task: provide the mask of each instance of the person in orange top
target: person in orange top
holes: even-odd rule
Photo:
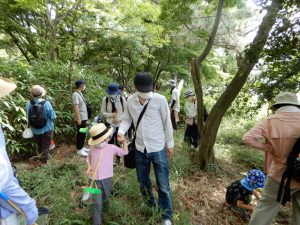
[[[271,107],[275,112],[274,114],[269,116],[254,127],[243,136],[243,142],[251,147],[265,151],[265,171],[267,174],[267,180],[263,195],[261,200],[255,208],[250,221],[249,225],[270,225],[278,212],[281,205],[277,200],[277,196],[281,179],[283,174],[287,167],[287,159],[293,147],[300,135],[300,105],[297,99],[297,95],[289,92],[283,92],[276,96],[275,104]],[[293,209],[292,224],[296,225],[300,225],[300,184],[292,179],[291,186]]]

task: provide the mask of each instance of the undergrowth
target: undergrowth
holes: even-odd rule
[[[19,176],[26,191],[37,200],[38,206],[47,206],[50,210],[50,215],[49,224],[54,225],[91,225],[91,208],[81,203],[82,188],[86,183],[85,171],[86,167],[84,161],[76,159],[67,159],[63,161],[50,160],[49,164],[43,167],[39,167],[33,170],[28,170],[20,169]],[[113,225],[151,225],[160,224],[161,213],[154,209],[148,208],[144,203],[139,190],[139,185],[136,179],[135,170],[131,170],[122,168],[115,168],[115,174],[113,180],[113,192],[110,201],[109,213],[104,216],[104,224]],[[192,167],[189,158],[189,150],[176,148],[174,158],[170,160],[170,182],[173,196],[174,216],[173,220],[174,224],[183,225],[181,224],[190,225],[190,213],[186,211],[178,199],[177,187],[181,180],[189,175]],[[151,171],[151,179],[155,190],[156,189],[153,171]],[[158,191],[154,191],[156,195]]]

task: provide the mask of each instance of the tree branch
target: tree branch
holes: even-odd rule
[[[210,36],[208,40],[208,42],[205,48],[197,60],[197,64],[199,65],[207,56],[211,50],[213,46],[213,45],[216,35],[220,22],[222,11],[224,3],[224,0],[219,0],[217,11],[213,26]]]

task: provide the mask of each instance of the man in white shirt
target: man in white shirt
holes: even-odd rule
[[[134,126],[136,127],[138,118],[144,107],[148,104],[148,105],[138,127],[136,133],[135,145],[137,150],[135,154],[137,175],[141,191],[143,195],[147,200],[148,205],[152,206],[156,206],[156,201],[153,194],[151,181],[149,175],[150,173],[151,163],[153,164],[159,195],[158,207],[162,210],[164,225],[170,225],[172,216],[172,196],[169,184],[169,178],[168,161],[167,156],[172,157],[174,145],[172,125],[167,101],[165,97],[159,94],[153,92],[153,81],[150,73],[146,72],[142,73],[138,73],[135,78],[134,83],[138,92],[128,98],[127,107],[125,110],[119,129],[118,136],[124,136],[133,121]]]
[[[170,105],[171,115],[171,119],[174,131],[175,130],[177,130],[177,122],[179,121],[180,103],[179,92],[177,88],[176,87],[176,81],[174,80],[170,80],[169,79],[168,84],[171,88],[171,100]]]
[[[23,211],[26,216],[26,225],[30,225],[34,224],[38,217],[38,211],[35,200],[30,197],[20,186],[18,181],[14,175],[13,169],[6,151],[6,145],[2,129],[0,127],[0,195],[2,196],[0,199],[0,225],[12,225],[21,224],[22,218],[11,205],[6,202],[9,200],[15,204],[19,208]],[[8,79],[0,78],[0,98],[1,98],[13,91],[17,87],[14,83]]]

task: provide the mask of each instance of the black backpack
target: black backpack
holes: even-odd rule
[[[287,160],[287,168],[282,177],[279,190],[278,192],[277,201],[283,205],[285,205],[287,201],[291,201],[291,193],[290,186],[292,178],[299,182],[300,182],[300,155],[300,138],[298,138]]]
[[[29,123],[33,128],[40,129],[46,126],[47,122],[47,118],[44,111],[44,105],[46,102],[45,100],[41,101],[42,102],[37,103],[33,100],[31,100],[30,103],[31,105],[28,112],[28,117]]]
[[[124,112],[123,98],[124,97],[120,96],[120,100],[122,107],[122,111]],[[112,102],[112,111],[115,112],[116,110],[114,102]],[[109,98],[107,96],[106,99],[106,110],[107,110]]]

